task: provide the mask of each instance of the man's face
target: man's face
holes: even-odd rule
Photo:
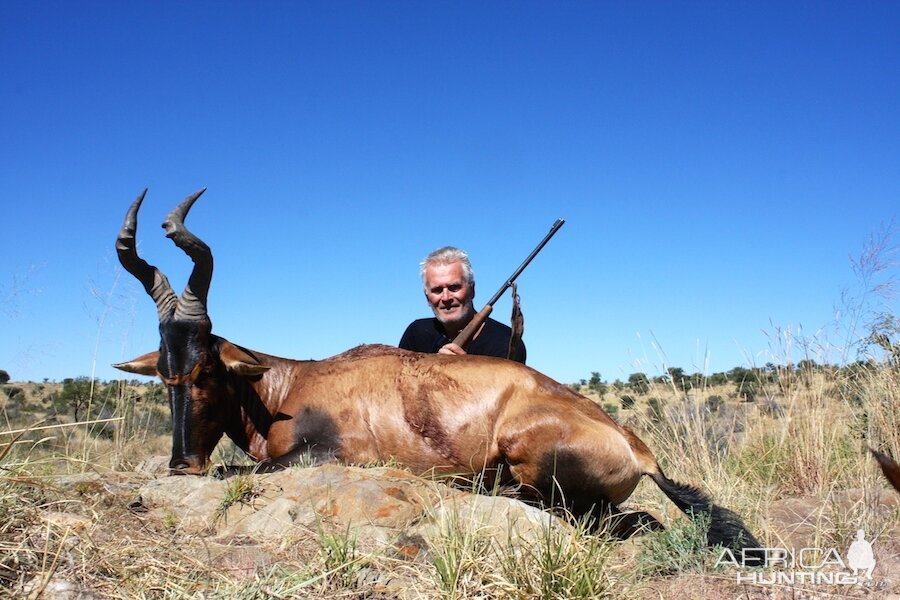
[[[474,285],[470,286],[465,278],[462,266],[458,261],[450,264],[440,265],[428,265],[425,270],[425,294],[428,302],[439,321],[445,325],[454,326],[465,325],[474,313],[473,301],[475,293]]]

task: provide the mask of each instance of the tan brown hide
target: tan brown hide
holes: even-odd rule
[[[336,439],[310,437],[306,440],[335,452],[335,457],[345,462],[364,464],[379,460],[394,459],[419,473],[430,472],[473,474],[507,463],[515,480],[530,487],[537,484],[541,474],[532,467],[561,453],[577,453],[589,462],[601,465],[600,482],[602,494],[616,504],[626,499],[643,473],[654,468],[653,456],[632,450],[621,428],[595,404],[532,369],[510,361],[485,357],[461,357],[414,353],[386,346],[361,346],[325,361],[297,363],[277,359],[269,372],[253,385],[259,395],[270,399],[273,412],[293,416],[273,423],[267,443],[256,458],[272,460],[292,452],[297,446],[298,432],[306,429],[301,421],[304,414],[334,425]],[[273,388],[282,390],[283,397],[276,399]]]

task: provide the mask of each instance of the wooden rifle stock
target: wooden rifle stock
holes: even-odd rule
[[[457,336],[452,342],[463,348],[467,346],[491,313],[493,309],[492,304],[488,304],[476,314],[469,323]]]
[[[493,310],[493,306],[538,253],[539,253],[554,234],[558,231],[565,222],[563,219],[557,219],[552,226],[550,231],[494,295],[485,306],[473,318],[469,323],[456,337],[453,341],[453,343],[465,349],[474,337]]]

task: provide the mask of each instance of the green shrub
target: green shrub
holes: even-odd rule
[[[706,409],[710,412],[718,412],[720,408],[724,405],[724,399],[719,395],[710,395],[705,401],[705,405]]]
[[[628,382],[629,387],[635,392],[639,394],[644,394],[650,391],[650,383],[646,374],[639,372],[629,375]]]
[[[617,417],[619,409],[618,405],[611,403],[604,403],[603,406],[604,410],[614,419]]]
[[[648,401],[647,417],[653,422],[657,423],[663,421],[664,414],[662,404],[659,398],[651,397]]]
[[[637,557],[640,571],[644,576],[660,575],[669,575],[688,572],[705,572],[708,565],[718,553],[713,552],[707,545],[707,532],[709,525],[709,518],[699,515],[695,519],[679,518],[674,521],[664,530],[647,534],[642,541],[641,549]]]
[[[588,387],[594,392],[601,396],[605,394],[608,388],[607,384],[603,382],[599,372],[592,372],[591,377],[588,383]]]
[[[0,393],[2,393],[11,401],[15,398],[20,397],[24,401],[24,389],[14,386],[4,387],[5,388],[0,389]]]

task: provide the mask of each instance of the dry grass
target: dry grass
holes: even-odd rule
[[[87,481],[60,489],[58,475],[129,470],[149,456],[168,453],[168,435],[141,423],[157,423],[152,405],[127,406],[123,399],[111,402],[113,423],[70,426],[60,418],[49,429],[23,432],[19,438],[0,436],[0,504],[0,595],[37,598],[68,586],[115,598],[247,598],[398,597],[445,598],[497,598],[656,597],[662,580],[701,577],[709,589],[730,589],[711,568],[715,554],[695,547],[698,534],[682,529],[686,521],[651,483],[643,481],[627,506],[659,514],[672,533],[666,538],[647,538],[625,546],[582,531],[564,540],[548,530],[543,543],[517,555],[501,554],[478,533],[445,523],[444,542],[425,563],[401,561],[358,545],[351,530],[296,531],[280,545],[215,545],[179,532],[171,523],[150,521],[128,510],[129,490],[123,489],[120,496],[96,493]],[[767,387],[756,402],[743,402],[729,389],[703,387],[686,393],[673,387],[656,385],[616,418],[631,425],[656,452],[666,473],[680,481],[701,485],[720,503],[740,513],[763,542],[777,545],[785,541],[772,520],[773,507],[783,499],[810,498],[818,503],[812,544],[845,548],[858,527],[883,538],[900,529],[900,511],[878,510],[870,501],[885,484],[866,450],[868,444],[900,457],[900,375],[896,368],[881,366],[851,370],[821,370],[790,375]],[[222,506],[252,498],[253,489],[237,478]],[[238,457],[232,445],[222,444],[216,454],[220,462],[233,464]],[[6,419],[8,431],[25,422],[39,422],[44,415],[26,411],[18,421]],[[680,558],[668,574],[653,566],[669,553]],[[860,490],[855,500],[837,502],[844,490]],[[724,402],[710,402],[712,396],[724,397]],[[6,407],[0,394],[0,416]]]

